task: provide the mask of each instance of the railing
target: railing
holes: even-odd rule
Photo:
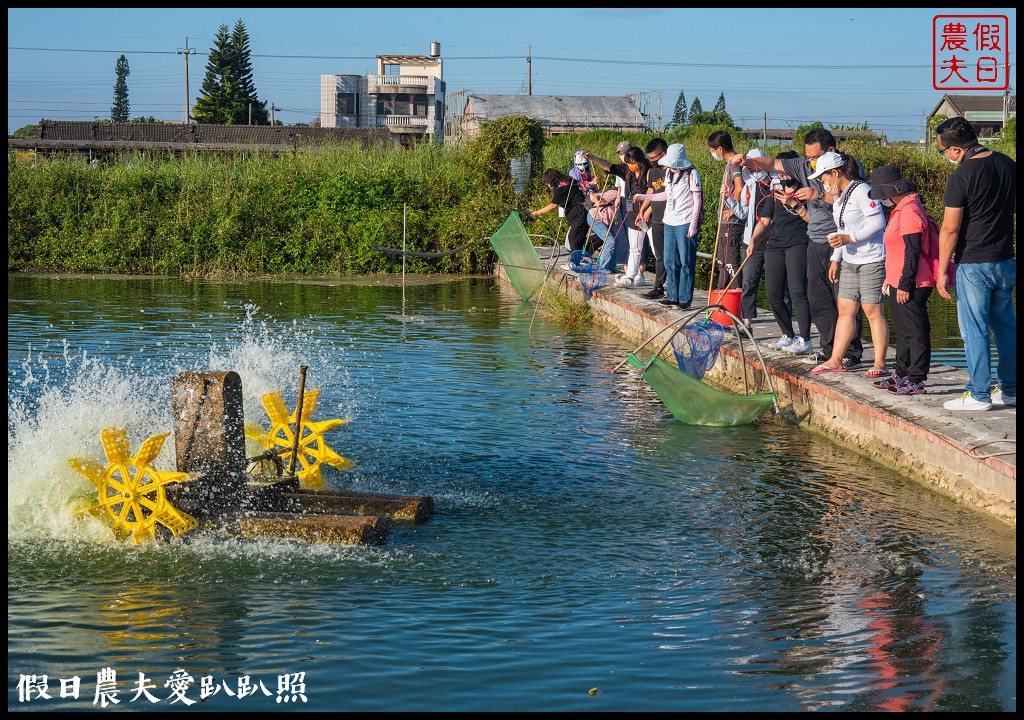
[[[371,77],[374,84],[378,87],[386,86],[388,87],[405,86],[427,88],[435,78],[424,76],[392,75],[377,75]]]
[[[410,126],[423,127],[428,126],[431,122],[430,118],[425,116],[384,115],[377,115],[378,125],[384,125],[390,127],[412,127]]]

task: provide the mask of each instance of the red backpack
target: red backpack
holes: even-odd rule
[[[927,261],[927,266],[933,278],[937,280],[939,273],[939,241],[940,229],[938,224],[931,215],[925,212],[926,222],[926,237],[922,238],[922,246],[921,257]],[[955,266],[951,257],[947,269],[947,286],[953,286],[955,281]]]

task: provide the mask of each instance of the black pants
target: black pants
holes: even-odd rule
[[[764,241],[758,242],[752,254],[744,260],[742,274],[741,315],[744,320],[754,320],[757,316],[757,294],[764,270],[765,255],[764,248]],[[743,244],[744,254],[747,246]]]
[[[766,293],[776,321],[783,334],[792,337],[797,334],[806,339],[810,339],[811,327],[811,313],[806,291],[807,285],[807,246],[802,244],[783,248],[766,247],[764,255]],[[792,316],[795,310],[799,333],[794,333]]]
[[[571,209],[566,216],[570,223],[568,234],[568,240],[571,251],[583,250],[586,242],[589,228],[587,221],[587,212],[581,203]]]
[[[666,270],[664,262],[664,224],[659,222],[651,222],[651,244],[653,245],[655,268],[654,290],[664,290],[666,275]]]
[[[730,284],[738,269],[741,261],[742,244],[744,224],[740,223],[725,222],[722,226],[716,259],[719,271],[716,289],[723,289]]]
[[[807,247],[807,292],[811,318],[819,334],[819,344],[826,358],[831,357],[838,314],[838,284],[829,281],[828,272],[833,248],[826,243],[818,243],[811,241]],[[855,321],[855,329],[854,336],[847,349],[844,357],[860,363],[863,353],[863,344],[861,338],[863,327],[863,312],[858,310]]]
[[[891,315],[896,336],[895,371],[898,376],[907,378],[914,383],[921,383],[927,378],[931,360],[930,322],[927,310],[927,302],[934,288],[924,287],[911,290],[908,302],[904,304],[896,302],[896,289],[891,287],[889,296]]]

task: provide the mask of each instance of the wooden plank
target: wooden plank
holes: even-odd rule
[[[239,534],[250,539],[263,539],[272,538],[301,540],[312,543],[345,545],[378,544],[386,540],[388,532],[388,522],[384,517],[372,516],[357,517],[336,515],[312,515],[302,516],[286,513],[258,512],[248,514],[239,519],[238,528]]]
[[[277,493],[269,500],[270,504],[267,509],[293,513],[349,515],[380,515],[391,520],[418,523],[427,521],[434,512],[434,501],[428,496],[407,496],[332,490],[300,490],[296,492],[287,492]]]

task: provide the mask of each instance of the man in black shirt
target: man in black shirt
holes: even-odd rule
[[[969,376],[966,389],[961,397],[943,404],[947,410],[987,410],[994,406],[1016,405],[1016,320],[1013,293],[1016,277],[1014,238],[1016,199],[1016,164],[1010,157],[980,145],[973,127],[965,118],[953,117],[939,125],[936,131],[939,152],[957,167],[948,180],[944,196],[944,214],[940,232],[940,253],[936,289],[942,297],[951,298],[946,278],[949,261],[954,258],[958,321],[964,344]],[[995,341],[998,357],[997,371],[998,385],[993,391],[991,380],[990,332]]]

